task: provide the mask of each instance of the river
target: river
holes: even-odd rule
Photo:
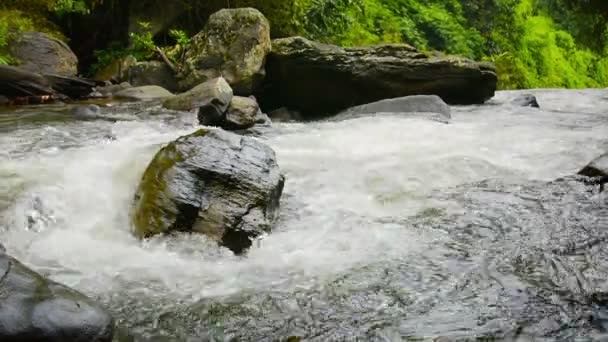
[[[450,125],[418,117],[385,114],[337,122],[277,123],[259,138],[276,150],[279,164],[287,178],[280,219],[272,234],[259,239],[245,257],[237,257],[200,236],[182,236],[138,241],[131,235],[128,213],[135,189],[148,162],[163,144],[194,130],[194,117],[143,113],[117,109],[113,114],[133,121],[74,121],[64,106],[26,107],[13,111],[0,110],[0,239],[9,253],[43,274],[81,291],[105,304],[119,322],[122,340],[229,341],[275,341],[298,335],[307,341],[400,341],[409,338],[498,338],[527,340],[594,340],[608,338],[608,195],[571,178],[586,163],[608,150],[608,90],[534,90],[542,109],[516,107],[508,104],[519,92],[500,92],[486,105],[453,107]]]

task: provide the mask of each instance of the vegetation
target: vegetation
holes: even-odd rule
[[[295,0],[291,1],[277,0],[178,0],[190,12],[191,17],[204,17],[221,8],[250,6],[260,9],[270,20],[274,37],[301,35],[323,42],[347,46],[386,43],[408,43],[422,50],[437,50],[444,53],[461,55],[495,62],[499,73],[499,87],[505,89],[540,87],[608,87],[608,1],[602,0]],[[6,37],[12,29],[36,29],[60,36],[53,19],[65,16],[86,14],[94,11],[101,0],[3,0],[0,4],[0,63],[11,62],[5,52]],[[166,59],[178,69],[185,48],[189,43],[186,31],[175,30],[162,33],[162,39],[144,27],[139,32],[130,34],[130,44],[115,43],[97,52],[97,68],[127,54],[133,55],[140,59]],[[182,26],[190,35],[200,28]],[[104,0],[113,4],[129,0]]]

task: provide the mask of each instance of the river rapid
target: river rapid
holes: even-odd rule
[[[0,110],[0,239],[10,254],[45,275],[97,299],[111,311],[120,326],[120,341],[279,341],[295,335],[307,341],[398,341],[416,338],[539,340],[608,340],[608,194],[576,180],[572,175],[592,160],[608,150],[608,90],[534,90],[542,109],[516,107],[508,104],[519,92],[500,92],[486,105],[453,107],[450,125],[418,117],[384,114],[336,122],[277,123],[258,137],[276,151],[279,164],[287,178],[279,221],[272,234],[259,239],[245,257],[238,257],[199,236],[186,235],[138,241],[130,233],[129,210],[135,189],[148,162],[163,144],[195,130],[194,115],[171,115],[116,108],[109,114],[132,121],[75,121],[64,105]]]

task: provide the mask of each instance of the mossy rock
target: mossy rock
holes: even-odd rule
[[[262,13],[252,8],[239,8],[237,9],[223,9],[211,15],[203,31],[193,37],[191,48],[187,51],[184,69],[178,76],[179,80],[178,85],[181,90],[187,90],[198,84],[222,75],[234,89],[235,94],[245,96],[251,95],[264,78],[265,74],[264,67],[266,56],[271,51],[270,28],[269,23]]]
[[[284,181],[277,164],[274,151],[264,144],[252,138],[241,136],[221,130],[203,129],[190,135],[182,137],[162,148],[156,155],[145,171],[135,197],[132,213],[134,232],[140,239],[160,234],[183,232],[201,233],[227,247],[236,253],[241,253],[250,246],[254,237],[270,231],[277,214]]]

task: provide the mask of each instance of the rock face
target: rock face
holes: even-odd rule
[[[583,176],[595,178],[596,177],[608,177],[608,153],[606,153],[595,159],[589,164],[581,170],[578,174]]]
[[[224,78],[219,77],[207,81],[200,84],[186,92],[165,100],[163,104],[165,108],[173,110],[186,111],[202,107],[208,107],[220,117],[226,111],[233,97],[233,91]]]
[[[192,38],[192,46],[187,52],[184,70],[179,74],[179,89],[186,90],[207,80],[223,76],[234,89],[236,95],[250,96],[265,76],[264,67],[266,55],[271,51],[270,30],[268,21],[258,10],[250,8],[239,8],[237,9],[224,9],[210,16],[204,30]]]
[[[496,88],[497,79],[494,66],[489,63],[478,63],[465,58],[455,57],[429,57],[409,45],[383,45],[370,47],[344,48],[316,43],[300,37],[273,40],[272,51],[268,56],[266,66],[267,76],[264,86],[256,96],[260,101],[263,110],[268,111],[282,107],[300,111],[308,117],[336,113],[346,108],[385,99],[413,95],[437,95],[450,104],[468,104],[481,103],[493,96]]]
[[[531,94],[523,94],[518,96],[511,101],[511,104],[515,106],[527,107],[540,108],[540,107],[535,96]]]
[[[56,74],[64,76],[77,76],[78,59],[66,43],[58,39],[52,37],[44,33],[36,32],[19,32],[11,35],[11,39],[8,45],[10,54],[19,61],[19,66],[25,70],[37,73],[46,74]]]
[[[132,66],[128,70],[128,81],[131,85],[136,86],[154,85],[162,87],[170,91],[177,91],[177,83],[174,72],[165,63],[158,61],[151,61],[149,62],[139,62]]]
[[[139,87],[128,88],[115,93],[113,94],[114,98],[136,101],[146,101],[162,99],[174,96],[169,91],[161,87],[157,86],[141,86]]]
[[[270,230],[277,214],[284,181],[277,164],[274,151],[266,145],[252,138],[241,136],[221,130],[202,130],[178,139],[162,149],[156,155],[145,172],[136,194],[132,214],[135,234],[141,238],[163,233],[180,232],[191,232],[202,233],[238,254],[251,246],[251,239]]]
[[[379,113],[423,113],[432,114],[432,117],[441,121],[448,121],[451,117],[451,111],[449,106],[439,97],[435,95],[414,95],[399,98],[389,99],[362,105],[351,108],[337,115],[336,118],[343,118],[356,117]]]
[[[113,334],[113,320],[107,312],[92,300],[77,292],[64,286],[46,279],[28,268],[15,259],[5,254],[0,247],[0,341],[7,342],[28,341],[103,342],[112,340]]]

